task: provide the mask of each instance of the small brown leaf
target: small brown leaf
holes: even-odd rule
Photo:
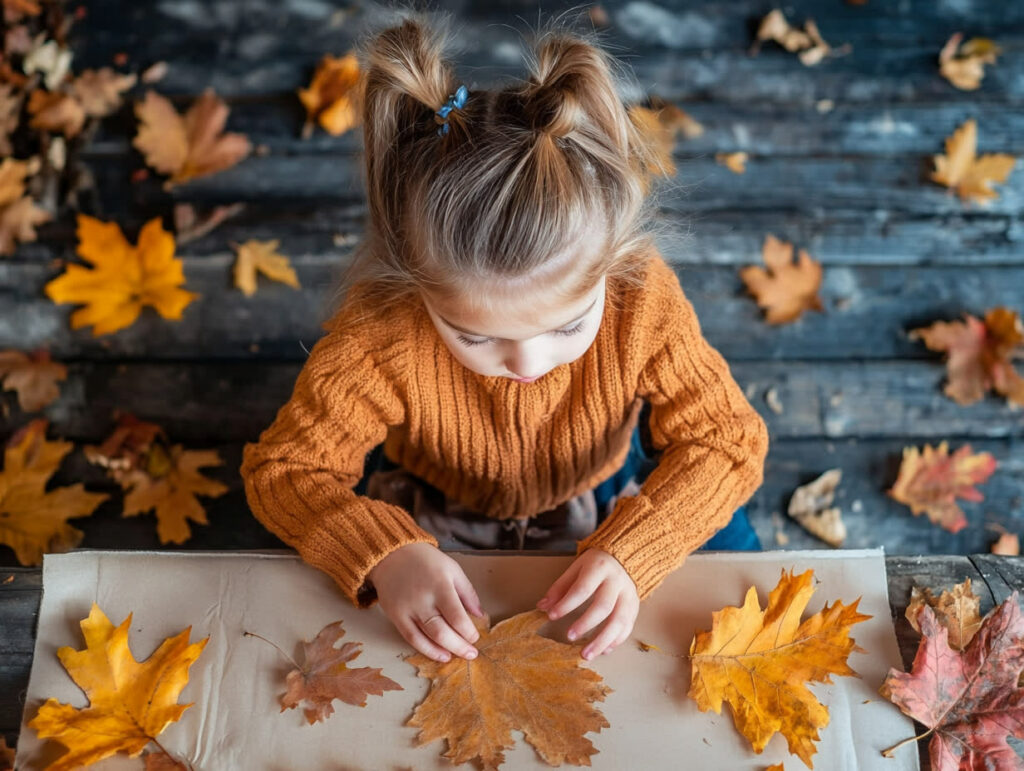
[[[980,607],[980,599],[971,589],[971,579],[967,578],[961,583],[956,585],[950,590],[944,590],[937,599],[928,588],[913,587],[910,601],[905,612],[905,616],[913,628],[920,633],[918,620],[921,607],[927,605],[935,612],[937,620],[947,629],[949,645],[958,650],[963,650],[974,636],[981,624]]]
[[[59,397],[57,382],[65,380],[67,375],[67,368],[62,364],[52,361],[48,352],[44,350],[33,352],[30,356],[20,351],[9,350],[0,352],[0,379],[5,390],[13,390],[17,392],[19,407],[25,412],[38,412]]]
[[[97,70],[86,70],[74,80],[71,89],[73,94],[87,115],[94,117],[106,117],[121,106],[123,93],[135,84],[137,77],[133,74],[118,74],[108,66]]]
[[[38,89],[31,92],[28,104],[28,111],[33,116],[29,122],[31,127],[62,134],[69,138],[74,137],[80,132],[86,118],[86,112],[75,98],[60,92],[53,93]]]
[[[1005,182],[1016,162],[1015,157],[1007,154],[986,154],[978,157],[976,153],[977,139],[977,125],[974,119],[969,119],[945,141],[946,155],[934,155],[935,170],[931,175],[931,180],[955,190],[961,198],[984,202],[999,197],[990,184]]]
[[[176,203],[174,209],[174,226],[178,246],[198,239],[210,232],[226,220],[239,214],[245,207],[245,203],[238,203],[227,205],[217,205],[203,217],[199,217],[193,205],[188,203]]]
[[[834,547],[840,548],[847,533],[839,508],[832,505],[836,489],[841,480],[842,471],[837,468],[825,472],[813,481],[796,489],[789,503],[788,515],[809,532]]]
[[[741,151],[729,153],[716,153],[715,158],[716,162],[723,165],[735,174],[744,174],[746,170],[745,165],[748,159],[748,153]]]
[[[676,175],[676,167],[672,157],[677,135],[681,133],[687,138],[695,138],[703,133],[703,126],[680,108],[658,97],[650,97],[650,108],[637,105],[629,107],[628,114],[633,124],[650,145],[656,158],[648,164],[647,172],[654,175],[671,176]]]
[[[339,136],[360,123],[362,78],[357,58],[353,52],[339,58],[328,54],[322,57],[308,89],[298,89],[298,97],[308,112],[302,135],[305,139],[312,133],[314,122],[318,122],[330,135]]]
[[[257,291],[257,271],[271,279],[285,284],[295,289],[301,288],[296,274],[290,263],[289,258],[278,253],[279,240],[262,241],[251,239],[241,244],[231,244],[238,254],[234,268],[234,284],[247,296],[252,296]]]
[[[939,54],[940,74],[956,87],[963,90],[974,90],[979,88],[983,77],[985,64],[994,64],[1001,50],[994,42],[987,38],[972,38],[961,46],[962,34],[958,32],[951,36]]]
[[[740,270],[740,277],[761,308],[766,309],[765,320],[772,325],[792,322],[808,310],[824,311],[823,304],[818,294],[822,282],[823,272],[821,264],[811,258],[805,250],[800,249],[798,261],[793,263],[793,244],[781,241],[770,234],[765,237],[762,251],[763,258],[766,268],[751,265]]]

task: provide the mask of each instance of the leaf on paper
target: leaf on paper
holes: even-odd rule
[[[406,724],[421,728],[417,741],[420,745],[444,738],[449,746],[443,756],[458,764],[478,758],[485,769],[497,769],[504,760],[504,751],[514,746],[511,730],[519,730],[549,765],[590,765],[590,756],[597,752],[585,733],[610,726],[593,702],[602,701],[610,691],[597,673],[580,665],[579,648],[542,637],[537,632],[548,620],[546,613],[530,610],[505,620],[489,629],[488,619],[474,619],[481,634],[475,646],[479,653],[471,662],[455,656],[445,664],[416,653],[407,659],[417,666],[419,676],[432,680],[430,690]]]
[[[780,763],[778,764],[774,764],[770,766],[766,767],[765,771],[785,771],[784,764]]]
[[[165,190],[192,179],[217,173],[234,165],[250,154],[251,144],[245,135],[237,133],[223,133],[229,112],[225,103],[217,97],[212,88],[207,88],[182,117],[177,112],[169,100],[153,91],[147,91],[143,100],[136,105],[135,112],[141,124],[133,144],[145,157],[148,164],[159,172],[171,176],[164,184]]]
[[[948,643],[957,650],[963,650],[975,635],[982,623],[980,612],[980,599],[972,590],[970,577],[961,583],[956,585],[950,590],[943,591],[939,597],[935,597],[930,589],[913,586],[910,600],[904,615],[916,632],[921,632],[918,622],[920,609],[926,605],[932,609],[938,622],[948,631]]]
[[[999,196],[992,188],[992,183],[1004,183],[1015,165],[1016,157],[1005,154],[986,154],[978,157],[976,153],[977,141],[977,124],[973,118],[962,124],[945,142],[946,155],[934,155],[935,169],[931,176],[932,180],[956,191],[961,198],[985,202]]]
[[[997,540],[992,546],[990,550],[992,554],[1007,556],[1018,556],[1020,553],[1020,542],[1018,534],[1008,533],[1002,533]]]
[[[137,246],[129,245],[117,223],[105,223],[86,215],[78,214],[78,253],[93,269],[75,264],[67,264],[65,272],[45,285],[45,292],[53,302],[81,304],[85,306],[73,312],[70,319],[72,330],[92,325],[94,337],[129,327],[138,317],[144,305],[152,306],[165,319],[180,320],[185,307],[200,296],[180,287],[185,281],[182,262],[174,256],[175,244],[172,234],[164,230],[158,216],[145,224],[140,232]]]
[[[789,750],[811,768],[820,729],[829,724],[829,712],[806,686],[807,682],[831,683],[830,675],[859,676],[846,662],[851,651],[864,652],[849,635],[851,625],[872,618],[857,611],[859,599],[845,606],[839,600],[803,621],[799,621],[814,590],[812,569],[798,576],[783,569],[779,583],[771,593],[764,611],[760,607],[755,586],[748,590],[743,607],[727,607],[712,614],[712,630],[698,632],[691,643],[692,679],[689,693],[701,710],[721,713],[723,701],[730,704],[737,730],[749,740],[755,752],[760,754],[777,731],[785,737]]]
[[[251,239],[241,244],[231,244],[238,254],[234,267],[234,284],[247,296],[252,296],[257,291],[257,273],[296,289],[300,288],[299,280],[287,257],[278,253],[279,240],[262,241]]]
[[[87,115],[94,117],[104,117],[109,115],[121,106],[123,93],[136,84],[136,74],[118,74],[108,66],[97,70],[91,69],[83,71],[74,81],[71,88],[73,94]]]
[[[0,542],[11,547],[22,565],[39,565],[45,552],[66,552],[81,543],[83,535],[81,531],[68,524],[67,519],[89,516],[109,495],[86,492],[81,483],[49,490],[45,489],[50,478],[73,447],[71,442],[45,440],[47,420],[36,418],[9,439],[4,455],[4,467],[0,475]]]
[[[1018,678],[1024,666],[1024,622],[1018,602],[1018,595],[1015,591],[1008,599],[989,613],[973,638],[962,652],[952,648],[947,639],[947,629],[939,623],[930,606],[921,607],[918,617],[922,638],[910,672],[906,673],[891,669],[879,691],[906,714],[932,730],[929,751],[933,771],[969,771],[973,769],[1013,770],[1021,768],[1023,760],[1006,741],[1010,736],[1024,741],[1024,688],[1018,687]],[[891,748],[883,753],[891,758]]]
[[[0,351],[0,379],[3,389],[16,391],[19,406],[23,412],[38,412],[59,397],[59,388],[57,383],[66,379],[67,370],[64,365],[51,360],[49,352],[44,350],[35,351],[30,354],[14,350]]]
[[[807,310],[823,311],[823,305],[818,293],[822,284],[823,270],[821,264],[811,258],[805,250],[801,249],[797,262],[793,261],[793,244],[779,240],[769,233],[763,242],[762,255],[766,267],[750,266],[741,269],[740,277],[761,308],[765,309],[765,320],[771,324],[789,323],[799,318]]]
[[[704,130],[702,125],[680,108],[658,97],[650,97],[650,108],[637,105],[631,106],[628,111],[631,121],[651,148],[654,158],[648,165],[647,170],[651,175],[674,176],[677,170],[672,156],[678,134],[682,133],[685,138],[693,138],[701,135]]]
[[[987,311],[983,321],[965,313],[965,321],[936,322],[929,326],[912,330],[908,337],[922,340],[929,349],[947,353],[948,380],[943,393],[962,405],[969,405],[983,398],[987,391],[994,390],[1013,404],[1024,406],[1024,378],[1013,368],[1012,357],[1024,343],[1024,327],[1018,314],[1004,307],[997,307]]]
[[[842,473],[841,469],[832,469],[825,472],[812,482],[797,488],[789,502],[788,515],[809,532],[834,547],[841,547],[847,533],[839,508],[832,505],[836,489],[841,480]]]
[[[123,516],[128,517],[154,510],[157,518],[157,533],[161,543],[184,543],[191,535],[189,520],[202,524],[208,524],[205,510],[197,499],[198,495],[217,497],[228,491],[227,486],[200,474],[199,468],[221,465],[222,461],[216,450],[185,450],[180,444],[171,446],[160,427],[125,414],[121,416],[114,432],[102,445],[84,447],[85,456],[90,462],[107,468],[109,475],[127,491],[124,497]]]
[[[38,159],[30,161],[21,161],[11,158],[5,158],[0,165],[0,255],[9,255],[13,253],[17,243],[35,241],[37,236],[35,228],[51,219],[51,214],[38,206],[32,198],[25,194],[25,179],[38,171]]]
[[[961,90],[974,90],[979,88],[983,77],[985,64],[994,64],[1001,49],[989,38],[972,38],[961,46],[962,34],[958,32],[952,35],[939,54],[940,73],[952,84]]]
[[[177,704],[179,695],[188,682],[188,668],[197,660],[209,637],[189,645],[190,627],[164,641],[148,659],[139,663],[131,653],[128,642],[131,614],[116,628],[94,602],[88,617],[80,622],[87,648],[79,651],[67,646],[57,649],[57,655],[67,672],[89,699],[89,707],[77,708],[50,697],[28,724],[42,738],[53,738],[69,750],[47,769],[51,771],[65,771],[94,763],[121,751],[134,758],[171,723],[177,721],[191,704]]]
[[[143,755],[145,766],[145,771],[191,771],[184,764],[164,752],[148,752]]]
[[[903,458],[896,482],[887,492],[894,499],[910,507],[914,516],[924,512],[933,523],[955,533],[967,525],[966,515],[956,502],[957,498],[974,502],[983,501],[983,496],[974,485],[983,484],[998,466],[995,458],[988,452],[972,454],[970,445],[965,445],[952,454],[948,455],[948,443],[943,441],[936,449],[925,443],[923,452],[914,447],[906,447],[903,452]]]
[[[348,668],[347,664],[361,654],[360,642],[347,642],[340,647],[334,647],[344,634],[342,621],[337,621],[325,626],[312,642],[302,641],[303,659],[300,667],[289,672],[286,678],[287,690],[280,698],[281,710],[296,708],[305,702],[312,706],[303,707],[308,724],[326,720],[334,711],[331,701],[337,699],[348,704],[365,707],[367,695],[383,696],[384,691],[403,690],[401,685],[381,674],[382,669],[368,667]]]
[[[302,133],[303,138],[310,136],[316,121],[332,136],[338,136],[359,124],[360,119],[362,79],[357,57],[352,52],[341,57],[335,57],[329,54],[323,56],[318,65],[309,88],[297,90],[298,96],[307,111],[307,116]]]

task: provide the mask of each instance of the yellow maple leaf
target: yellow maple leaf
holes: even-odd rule
[[[299,280],[287,257],[278,253],[279,240],[262,241],[251,239],[241,244],[231,244],[238,254],[234,267],[234,284],[247,296],[252,296],[257,290],[257,271],[271,279],[285,284],[296,289],[300,288]]]
[[[768,234],[763,244],[762,256],[765,266],[749,266],[740,270],[740,277],[761,308],[765,309],[765,320],[771,324],[781,324],[795,321],[807,310],[824,311],[823,304],[818,294],[823,278],[823,269],[820,263],[811,258],[805,250],[800,249],[797,261],[793,260],[793,245]]]
[[[297,90],[298,96],[307,111],[307,118],[301,135],[306,139],[312,132],[315,120],[331,135],[338,136],[357,125],[360,121],[362,79],[357,57],[352,52],[341,57],[335,57],[329,54],[324,56],[319,63],[309,88]]]
[[[180,288],[185,281],[182,262],[174,256],[175,244],[172,234],[164,230],[158,216],[145,224],[140,232],[137,246],[129,245],[117,223],[107,223],[79,213],[77,234],[79,240],[77,253],[95,267],[91,269],[75,264],[68,264],[65,273],[45,285],[45,293],[56,303],[73,303],[86,305],[71,314],[70,322],[72,329],[93,325],[93,336],[111,333],[131,325],[137,319],[144,305],[152,306],[165,319],[181,319],[184,308],[200,295]]]
[[[209,637],[189,645],[190,627],[164,641],[150,657],[142,662],[136,661],[129,648],[128,633],[132,618],[130,613],[116,629],[99,607],[93,603],[88,617],[80,622],[87,648],[80,651],[68,646],[58,648],[57,655],[68,673],[89,699],[88,708],[77,708],[50,697],[28,724],[42,738],[54,738],[69,750],[48,767],[49,771],[66,771],[95,763],[120,751],[134,758],[171,723],[177,721],[191,704],[178,704],[177,699],[188,682],[188,668],[197,660]]]
[[[692,681],[689,693],[702,711],[712,710],[720,714],[723,702],[730,703],[736,728],[749,740],[756,754],[762,752],[770,738],[779,731],[787,741],[789,750],[811,768],[819,732],[829,721],[829,712],[806,686],[807,682],[831,683],[830,675],[859,676],[846,662],[851,651],[864,652],[849,635],[851,625],[872,618],[857,611],[859,599],[847,606],[838,601],[801,622],[801,617],[814,590],[812,569],[798,576],[783,570],[779,583],[771,593],[765,610],[760,609],[755,586],[748,590],[743,607],[727,607],[712,614],[712,630],[698,632],[691,643]]]
[[[72,549],[82,541],[82,532],[67,523],[68,519],[91,515],[99,504],[108,498],[107,494],[86,492],[82,483],[46,491],[46,486],[50,478],[73,447],[71,442],[45,440],[47,421],[42,418],[32,421],[12,437],[4,453],[4,468],[0,475],[0,542],[12,547],[20,563],[24,565],[39,565],[44,552],[62,552]]]
[[[962,199],[972,199],[982,202],[999,197],[990,184],[1005,182],[1016,162],[1015,157],[1007,154],[987,154],[977,157],[977,125],[975,119],[968,119],[945,142],[946,155],[934,155],[935,169],[931,176],[931,180],[955,190]]]

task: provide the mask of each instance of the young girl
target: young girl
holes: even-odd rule
[[[765,424],[745,398],[721,356],[703,338],[693,308],[651,238],[648,175],[658,162],[619,99],[610,56],[577,34],[549,29],[538,37],[529,79],[491,92],[460,87],[444,57],[449,33],[412,15],[373,37],[360,50],[364,64],[363,118],[368,220],[366,237],[347,277],[345,301],[329,321],[298,377],[291,397],[256,443],[246,444],[241,471],[254,515],[309,563],[328,573],[351,600],[363,608],[376,601],[411,646],[434,659],[474,658],[480,602],[462,570],[438,545],[505,545],[511,532],[520,547],[546,523],[577,540],[575,561],[536,604],[554,619],[590,602],[568,631],[571,640],[596,631],[581,653],[588,659],[613,649],[629,637],[641,602],[692,552],[725,527],[758,544],[740,508],[761,483],[768,440]],[[403,475],[404,497],[356,494],[368,453],[381,443],[390,468]],[[660,459],[641,485],[607,494],[638,457],[638,417],[647,402],[649,443]],[[605,511],[593,515],[596,489],[606,501]]]

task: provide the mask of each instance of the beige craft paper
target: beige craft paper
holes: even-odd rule
[[[330,579],[290,554],[83,551],[45,557],[43,597],[25,717],[27,723],[47,696],[82,707],[87,700],[60,665],[54,651],[61,646],[84,647],[78,624],[95,600],[115,625],[134,612],[129,642],[136,659],[146,659],[163,639],[192,624],[192,641],[210,635],[210,641],[196,664],[180,701],[196,703],[160,736],[163,745],[201,771],[340,771],[354,769],[451,769],[441,741],[415,748],[416,730],[403,724],[429,687],[402,658],[411,651],[378,609],[357,610],[342,597]],[[874,618],[853,627],[853,637],[869,654],[852,653],[849,662],[863,679],[836,677],[834,684],[811,686],[832,713],[815,758],[815,768],[830,771],[907,771],[918,768],[916,747],[908,745],[893,760],[880,757],[879,751],[914,733],[912,723],[876,692],[889,667],[901,664],[888,605],[884,556],[880,550],[694,554],[643,605],[633,637],[674,653],[686,652],[695,630],[710,628],[712,610],[741,603],[749,585],[759,586],[762,605],[783,569],[814,570],[819,582],[807,612],[817,612],[826,601],[862,599],[860,609]],[[632,641],[592,664],[614,691],[600,706],[612,727],[588,735],[600,752],[592,758],[594,769],[720,769],[757,771],[784,760],[789,770],[805,768],[777,735],[759,757],[736,731],[727,705],[721,715],[700,712],[687,696],[689,677],[685,659],[643,652]],[[352,665],[379,667],[406,689],[369,697],[365,709],[334,702],[336,713],[324,723],[306,725],[300,710],[278,711],[284,675],[290,667],[266,642],[241,636],[244,629],[259,633],[294,653],[299,640],[312,638],[327,622],[344,619],[346,639],[364,642],[363,653]],[[572,557],[456,554],[495,621],[529,608],[568,564]],[[40,769],[60,751],[23,724],[18,749],[19,769]],[[503,769],[547,768],[519,733]],[[141,760],[120,756],[92,766],[101,771],[142,768]]]

